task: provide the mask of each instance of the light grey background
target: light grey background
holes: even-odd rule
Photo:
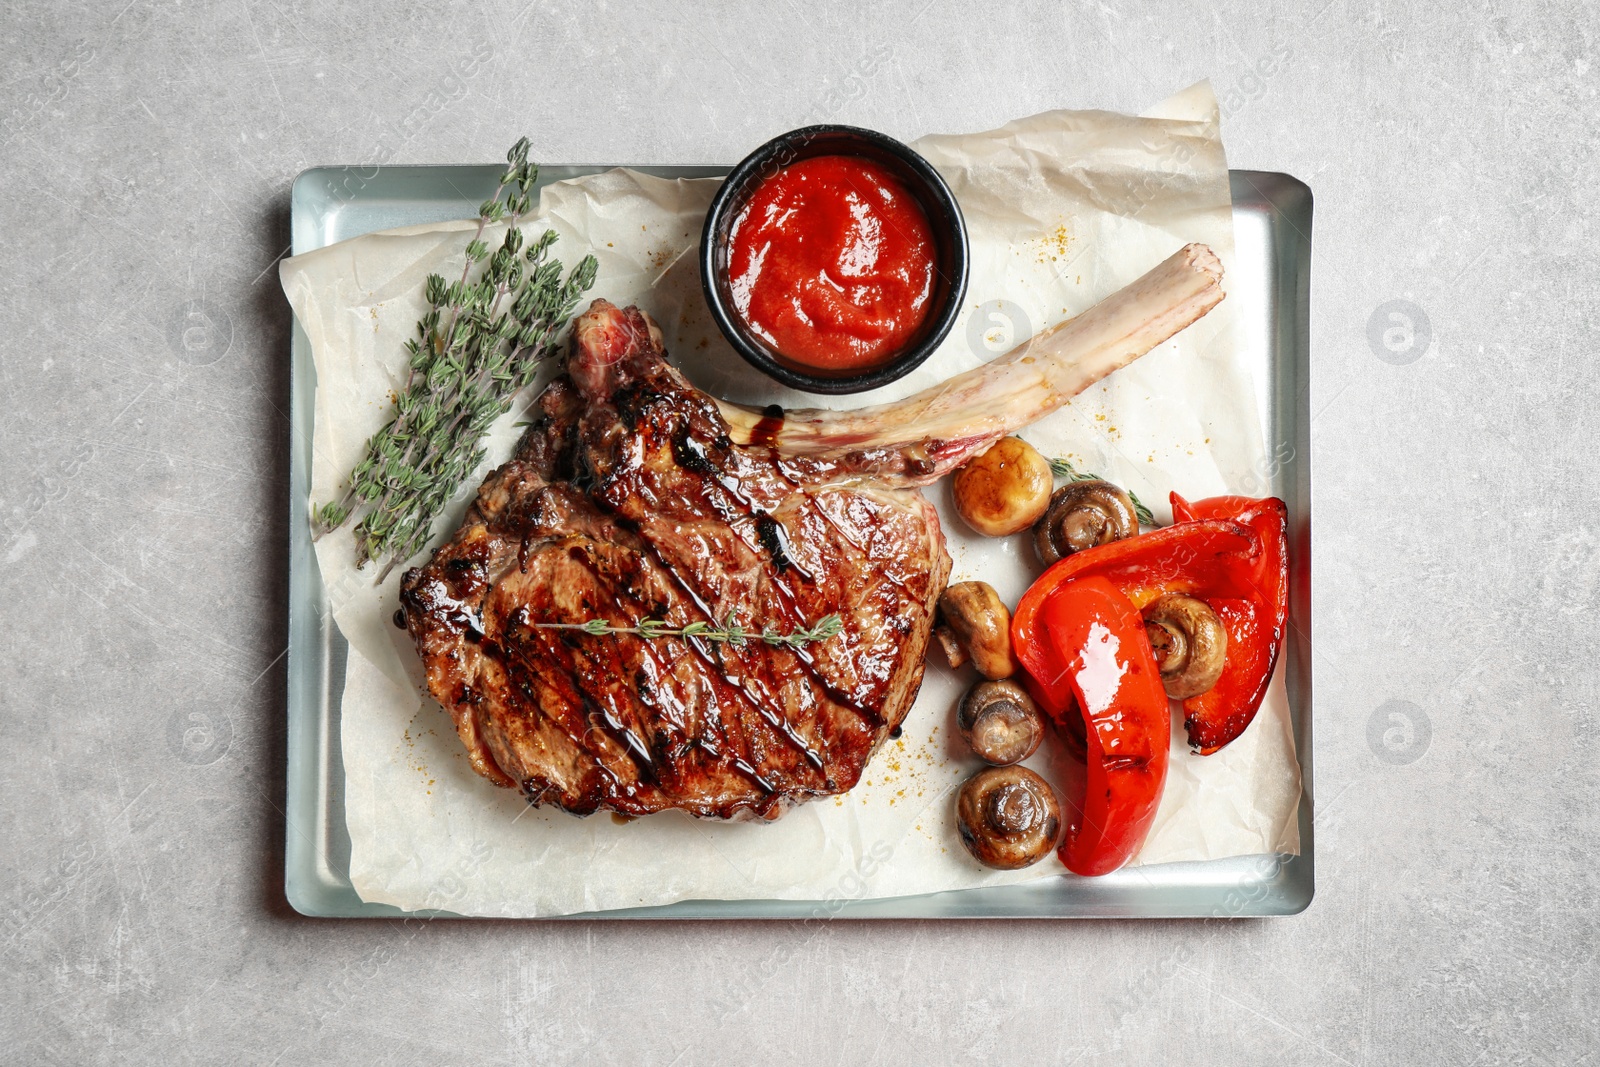
[[[601,4],[26,2],[0,15],[0,365],[6,403],[0,485],[4,772],[0,798],[0,1030],[8,1063],[467,1063],[515,1054],[518,1062],[1580,1063],[1597,1044],[1595,640],[1589,628],[1600,572],[1590,365],[1595,355],[1596,97],[1595,4],[1288,3],[1110,3],[997,11],[947,0],[867,7],[670,3],[639,11]],[[287,308],[276,285],[291,179],[317,163],[494,161],[523,132],[548,162],[729,162],[780,130],[832,118],[901,135],[980,129],[1059,105],[1136,110],[1204,76],[1223,96],[1232,165],[1293,172],[1317,193],[1313,302],[1318,894],[1304,916],[1272,921],[883,924],[401,924],[300,920],[283,903]]]

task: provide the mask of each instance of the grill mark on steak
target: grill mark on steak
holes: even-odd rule
[[[529,634],[546,636],[529,638],[536,641],[548,662],[541,664],[532,660],[525,644],[519,642],[514,650],[528,670],[560,676],[579,675],[590,689],[608,691],[622,668],[620,656],[602,664],[598,653],[601,648],[621,649],[620,639],[608,645],[595,645],[595,652],[583,652],[573,631],[550,630],[528,627]],[[729,694],[763,719],[820,770],[823,761],[789,725],[766,706],[760,696],[732,684],[724,677],[713,699],[715,709],[725,706]],[[633,597],[627,585],[619,583],[597,566],[593,553],[569,547],[566,558],[584,567],[612,600],[631,609],[634,618],[665,614],[657,606]],[[610,708],[617,701],[609,700],[600,709],[605,717],[603,724],[644,773],[653,776],[658,772],[647,748]],[[654,694],[666,694],[668,689],[657,689],[639,694],[647,706],[653,706],[660,722],[683,718]],[[705,663],[707,679],[715,685],[717,664],[701,641],[686,642],[691,652]],[[570,728],[565,731],[573,745],[586,751],[599,763],[604,755],[588,742],[588,731],[580,735]],[[765,793],[774,791],[773,786],[741,758],[734,765]],[[650,642],[628,640],[639,655],[655,660]],[[677,581],[679,576],[656,557],[663,576]],[[727,741],[717,715],[704,719]],[[516,613],[527,623],[526,604]],[[684,586],[685,594],[698,598],[693,589]],[[559,646],[562,654],[557,656],[554,646]]]
[[[791,569],[799,570],[790,556],[788,549],[788,539],[782,526],[768,512],[755,514],[755,521],[758,538],[772,559],[779,575]]]
[[[814,684],[825,692],[830,699],[853,712],[873,727],[881,724],[881,717],[826,679],[817,669],[814,661],[803,646],[785,648],[809,673]],[[640,529],[639,534],[647,549],[662,569],[696,605],[703,620],[715,625],[721,625],[703,593],[685,577],[680,569],[672,566],[662,555],[654,540],[647,531]],[[774,626],[783,633],[807,624],[799,605],[795,590],[773,577],[769,587],[776,593],[781,611],[781,625]],[[816,758],[805,744],[790,734],[785,723],[785,735],[810,759]]]
[[[450,711],[478,769],[493,780],[517,785],[532,804],[554,804],[580,815],[606,809],[633,816],[675,807],[703,816],[772,818],[800,800],[850,789],[870,757],[902,720],[919,688],[931,614],[949,567],[935,513],[914,491],[889,491],[845,479],[835,463],[785,460],[765,448],[734,445],[718,408],[665,363],[657,335],[642,314],[598,302],[578,323],[570,377],[559,377],[540,395],[534,420],[513,458],[486,479],[457,534],[402,583],[405,621],[427,668],[429,688]],[[741,646],[698,638],[655,640],[540,627],[598,618],[623,627],[654,617],[675,628],[700,620],[721,627],[732,612],[756,633]],[[845,630],[830,641],[795,647],[766,645],[758,635],[765,626],[788,632],[840,613]]]
[[[597,726],[605,731],[632,759],[641,780],[656,784],[656,767],[649,751],[631,729],[620,720],[608,706],[598,705],[586,695],[584,699],[585,719],[593,727]]]
[[[670,434],[674,464],[693,484],[693,495],[706,502],[753,553],[764,548],[763,522],[779,526],[769,513],[760,510],[740,488],[737,479],[712,462],[708,455],[689,435],[691,427],[672,410],[666,421],[678,424]],[[617,517],[637,534],[657,564],[698,609],[700,619],[718,627],[727,620],[718,618],[709,594],[692,580],[693,570],[668,559],[650,529],[637,523],[619,507]],[[777,619],[767,624],[786,632],[807,624],[798,589],[782,579],[786,566],[775,561],[777,573],[767,575],[767,586],[776,596],[780,613]],[[876,726],[880,718],[825,679],[802,648],[789,650],[830,698]],[[751,698],[759,714],[820,770],[823,762],[794,730],[757,698]],[[649,422],[650,409],[662,396],[653,390],[628,390],[628,422],[636,430]],[[625,502],[631,495],[618,479],[607,477],[599,486],[600,495]],[[742,531],[754,527],[756,544],[744,539]],[[796,566],[797,576],[806,573]],[[637,399],[648,393],[648,401]],[[781,550],[768,554],[777,558]]]
[[[578,685],[564,694],[565,711],[553,717],[571,745],[594,765],[592,771],[620,784],[628,776],[619,776],[618,759],[628,759],[634,764],[632,775],[648,783],[661,778],[640,735],[649,733],[643,720],[636,722],[631,702],[623,697],[618,683],[624,663],[619,642],[595,642],[571,632],[533,629],[509,635],[510,649],[525,670],[550,678],[576,678]],[[594,601],[610,601],[622,607],[625,616],[639,617],[660,613],[658,603],[629,594],[639,575],[606,566],[594,543],[568,541],[561,554],[568,563],[583,567],[600,593]],[[649,642],[639,642],[630,649],[639,655],[649,655]],[[599,742],[602,731],[615,742],[615,752]],[[669,710],[657,700],[657,714]],[[526,617],[526,605],[516,613]],[[517,671],[516,664],[507,664],[508,670]]]
[[[770,709],[759,694],[751,693],[746,686],[733,684],[727,677],[718,658],[711,655],[704,640],[689,637],[682,644],[707,667],[706,680],[716,688],[717,707],[722,707],[724,695],[730,695],[764,720],[812,764],[820,770],[823,766],[822,760],[790,724]],[[592,555],[585,554],[581,559],[573,558],[584,565],[598,582],[602,582],[618,602],[631,601],[637,618],[666,615],[654,605],[648,605],[634,598],[626,588],[617,584],[595,567]],[[665,577],[679,584],[680,589],[696,604],[703,619],[715,623],[704,600],[696,589],[684,582],[681,575],[665,563],[647,538],[642,538],[644,546]],[[602,684],[601,679],[615,678],[621,666],[620,658],[595,675],[593,684]],[[649,641],[633,641],[641,656],[654,658]],[[658,712],[671,712],[660,701],[641,693],[647,705],[653,704]],[[772,788],[751,769],[750,776],[764,791]],[[727,740],[719,719],[713,716],[709,721],[717,723],[719,733]],[[535,628],[535,632],[551,632],[570,635],[573,631],[542,631]]]
[[[655,769],[646,752],[642,754],[632,734],[611,710],[612,699],[602,704],[594,698],[594,691],[604,691],[607,672],[595,669],[572,632],[529,628],[527,638],[519,634],[508,650],[522,665],[524,669],[545,677],[573,677],[581,682],[573,694],[582,713],[579,720],[585,728],[579,733],[568,715],[558,721],[572,745],[587,754],[598,765],[604,764],[607,753],[590,742],[597,718],[624,754],[633,759],[640,777],[653,782],[655,778]],[[578,557],[569,550],[569,557],[578,562]]]
[[[782,719],[764,705],[760,696],[750,693],[741,686],[732,687],[742,696],[753,710],[773,727],[799,752],[819,770],[824,766],[821,759],[787,721]],[[720,625],[702,592],[686,580],[681,572],[668,564],[650,537],[640,531],[641,539],[651,557],[661,569],[662,573],[673,581],[698,609],[700,619],[690,621],[706,621],[713,625]],[[701,656],[709,668],[722,666],[706,654],[702,640],[691,637],[683,642]],[[791,650],[804,663],[797,650]]]
[[[754,522],[758,541],[772,559],[780,574],[794,567],[804,579],[811,576],[796,565],[788,551],[787,533],[771,514],[752,505],[739,490],[737,481],[731,478],[715,463],[711,461],[703,446],[690,435],[688,426],[683,426],[673,436],[673,455],[680,468],[716,483],[729,495],[740,502]],[[731,446],[725,435],[720,438],[720,450],[725,451]]]

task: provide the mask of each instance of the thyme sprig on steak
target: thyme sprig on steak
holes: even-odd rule
[[[636,626],[615,626],[601,619],[591,619],[581,623],[534,623],[537,628],[577,630],[595,636],[630,634],[649,639],[668,637],[690,638],[695,637],[710,641],[741,645],[748,641],[760,641],[768,645],[794,647],[827,640],[839,634],[843,628],[842,616],[828,613],[810,627],[801,627],[785,635],[770,626],[758,632],[747,628],[731,616],[724,627],[716,627],[705,621],[697,621],[681,627],[672,627],[660,619],[645,619]]]

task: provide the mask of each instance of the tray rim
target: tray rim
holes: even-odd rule
[[[1132,890],[1147,899],[1131,900],[1123,885],[1072,879],[1079,900],[1049,899],[1065,883],[1059,880],[865,900],[688,900],[665,905],[551,917],[532,921],[598,919],[1147,918],[1264,917],[1300,914],[1315,898],[1312,754],[1313,666],[1311,659],[1311,474],[1309,368],[1310,252],[1314,198],[1309,185],[1283,172],[1234,170],[1229,173],[1237,215],[1241,196],[1269,220],[1271,260],[1268,301],[1278,365],[1270,406],[1269,445],[1286,444],[1294,451],[1275,476],[1290,507],[1292,528],[1291,620],[1294,626],[1285,650],[1302,790],[1298,813],[1302,852],[1297,856],[1253,856],[1160,867],[1211,876],[1173,890]],[[342,760],[335,766],[337,711],[319,716],[317,688],[327,692],[343,673],[344,640],[327,617],[308,525],[309,428],[314,406],[314,376],[307,339],[295,321],[290,345],[289,620],[284,892],[289,905],[310,918],[492,918],[436,910],[410,911],[360,900],[330,843],[343,831],[341,799],[323,791],[324,783],[342,779]],[[316,237],[329,212],[356,202],[371,183],[428,178],[445,181],[470,203],[478,199],[458,187],[478,179],[492,185],[501,165],[432,164],[313,167],[296,176],[289,193],[293,255],[331,244]],[[675,178],[721,176],[728,166],[633,166],[641,172]],[[611,168],[606,166],[541,166],[540,185]],[[338,195],[354,175],[358,183],[349,197]]]

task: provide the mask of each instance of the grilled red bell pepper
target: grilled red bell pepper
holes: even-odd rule
[[[1020,600],[1012,618],[1013,650],[1027,672],[1030,691],[1038,703],[1060,721],[1073,703],[1064,665],[1049,642],[1041,640],[1039,615],[1042,608],[1066,582],[1092,575],[1108,578],[1139,609],[1165,592],[1181,592],[1204,599],[1238,595],[1238,574],[1245,573],[1259,550],[1259,538],[1250,528],[1227,520],[1204,520],[1176,525],[1075,553],[1057,562],[1035,581]]]
[[[1250,527],[1260,540],[1261,550],[1249,566],[1235,569],[1236,595],[1206,598],[1228,632],[1228,649],[1222,674],[1214,688],[1184,701],[1185,726],[1190,744],[1202,754],[1211,754],[1238,737],[1250,724],[1262,703],[1276,666],[1287,624],[1287,516],[1285,503],[1277,498],[1256,499],[1238,496],[1214,497],[1190,503],[1174,492],[1170,497],[1176,528],[1202,520],[1230,520]]]
[[[1167,698],[1139,609],[1105,577],[1089,576],[1062,583],[1041,608],[1039,623],[1064,670],[1064,680],[1076,700],[1086,726],[1086,783],[1084,796],[1057,852],[1068,869],[1082,875],[1102,875],[1120,868],[1141,846],[1157,811],[1167,769],[1171,725]]]
[[[1064,583],[1091,574],[1105,576],[1140,608],[1165,592],[1180,592],[1205,600],[1218,615],[1230,636],[1223,674],[1211,691],[1183,702],[1188,743],[1204,756],[1215,752],[1239,736],[1252,721],[1267,691],[1281,646],[1287,622],[1287,526],[1285,505],[1275,498],[1217,497],[1191,504],[1172,493],[1175,525],[1070,555],[1047,570],[1024,595],[1013,616],[1013,648],[1026,670],[1031,694],[1059,721],[1067,722],[1071,698],[1062,666],[1048,643],[1037,639],[1039,610]]]

